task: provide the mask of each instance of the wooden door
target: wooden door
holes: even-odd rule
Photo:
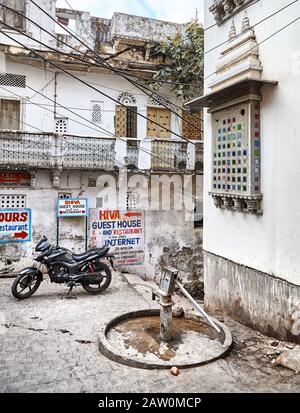
[[[19,130],[20,128],[20,101],[11,100],[5,99],[0,99],[0,129],[5,130],[5,129],[12,130]]]
[[[182,136],[187,139],[194,140],[202,140],[203,138],[203,126],[202,111],[194,114],[191,114],[185,111],[184,111],[182,115],[183,119],[182,124]]]
[[[119,105],[117,107],[116,105],[115,118],[115,133],[116,137],[126,137],[126,132],[127,126],[126,128],[127,120],[127,108]]]
[[[148,118],[147,136],[153,138],[159,138],[166,139],[170,138],[170,134],[169,130],[171,129],[171,113],[169,109],[161,108],[149,107],[147,116]]]

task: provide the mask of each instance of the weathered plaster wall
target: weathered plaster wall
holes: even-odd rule
[[[285,280],[300,286],[300,219],[298,181],[300,170],[299,156],[300,144],[298,133],[300,98],[299,42],[300,26],[299,21],[259,46],[261,60],[263,67],[263,78],[278,81],[278,88],[264,87],[261,111],[262,159],[262,170],[263,216],[259,217],[215,209],[212,198],[207,194],[211,189],[211,162],[212,158],[211,133],[211,115],[205,114],[205,175],[204,198],[205,220],[204,245],[205,250],[232,261]],[[292,21],[299,15],[300,6],[299,2],[255,27],[258,42],[262,42],[273,33]],[[288,4],[289,0],[260,0],[247,9],[251,26]],[[206,31],[206,51],[227,40],[231,24],[231,19],[219,27],[215,26]],[[209,85],[212,81],[220,53],[224,45],[206,54],[205,77],[211,76],[206,80],[205,89],[209,94]],[[213,15],[207,11],[211,1],[205,1],[205,28],[215,24]],[[238,34],[240,31],[244,13],[234,16]],[[209,274],[210,268],[207,268],[207,279],[215,273]],[[213,290],[208,289],[215,296]]]
[[[153,19],[149,18],[120,13],[114,13],[112,20],[111,34],[111,38],[118,37],[130,38],[149,41],[150,40],[158,42],[164,41],[169,36],[173,36],[182,31],[183,26],[181,24],[177,24]]]
[[[31,259],[33,250],[35,245],[43,235],[46,235],[50,242],[56,244],[56,235],[57,231],[56,222],[56,206],[59,193],[70,193],[74,198],[79,197],[88,198],[90,208],[96,208],[96,200],[100,192],[100,188],[88,188],[88,178],[93,177],[98,178],[99,174],[93,173],[64,172],[61,177],[59,189],[54,189],[52,185],[52,178],[50,173],[46,171],[39,171],[36,175],[36,184],[35,188],[25,189],[0,189],[0,194],[26,194],[26,207],[32,210],[32,243],[0,245],[0,272],[14,272],[27,265],[31,265]],[[80,219],[65,219],[60,221],[59,242],[61,246],[68,248],[77,253],[83,252],[85,247],[84,239],[85,229],[85,223],[84,218]]]
[[[102,199],[102,209],[116,209],[117,202],[115,191],[119,188],[114,185],[115,175],[111,173],[83,172],[62,172],[59,189],[53,189],[51,172],[45,171],[36,172],[35,187],[26,189],[1,189],[0,194],[26,194],[26,208],[32,209],[32,243],[0,245],[0,273],[7,273],[16,272],[25,266],[33,264],[31,259],[34,246],[42,236],[46,235],[51,243],[56,243],[57,222],[56,217],[56,204],[59,193],[67,193],[74,197],[88,198],[90,208],[97,208],[97,199]],[[141,199],[141,210],[145,210],[145,260],[144,265],[127,267],[122,270],[136,274],[148,280],[159,280],[162,268],[166,265],[173,265],[180,269],[180,275],[184,280],[185,285],[189,287],[191,292],[202,291],[202,250],[201,246],[202,238],[201,230],[195,231],[193,222],[189,213],[184,210],[175,211],[163,210],[150,211]],[[84,252],[85,219],[71,219],[67,218],[60,220],[59,244],[77,253]],[[88,178],[97,178],[97,187],[88,187]],[[198,191],[201,192],[201,179],[198,183]],[[109,188],[104,188],[105,181],[109,183]],[[148,189],[145,189],[145,197],[148,193]],[[120,181],[119,186],[125,183]]]
[[[296,342],[300,344],[299,326],[300,304],[300,287],[258,271],[235,263],[204,251],[205,275],[204,281],[206,297],[206,308],[212,312],[222,312],[229,315],[238,321],[243,323],[267,335],[281,339],[285,339],[292,342]]]

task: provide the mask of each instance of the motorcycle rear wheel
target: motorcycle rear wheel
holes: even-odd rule
[[[96,295],[103,292],[104,291],[110,286],[112,280],[112,276],[111,271],[109,267],[105,265],[101,265],[104,267],[98,272],[104,273],[102,282],[99,284],[82,284],[82,286],[87,293],[92,295]],[[97,267],[96,270],[97,272]]]
[[[41,283],[41,279],[36,275],[35,274],[31,275],[27,274],[21,274],[16,277],[16,278],[13,283],[11,291],[12,291],[12,295],[16,298],[20,300],[28,298],[34,294],[37,290],[39,287]]]

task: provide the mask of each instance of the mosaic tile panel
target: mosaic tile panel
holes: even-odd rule
[[[213,191],[220,193],[231,193],[241,195],[248,195],[251,191],[251,172],[250,168],[251,150],[251,141],[249,137],[250,132],[249,127],[250,114],[251,108],[249,103],[213,113],[213,134],[214,138],[213,147]]]

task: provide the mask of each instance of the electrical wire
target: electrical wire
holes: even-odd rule
[[[72,111],[66,107],[57,102],[56,101],[56,105],[59,106],[73,114],[88,122],[94,124],[92,125],[97,126],[101,132],[104,131],[104,133],[110,135],[108,136],[114,139],[116,139],[117,138],[127,143],[127,140],[120,137],[116,137],[113,133],[102,127],[97,125],[94,125],[95,124],[84,117]],[[166,165],[170,166],[173,169],[174,165],[167,162],[166,159],[159,157],[161,156],[154,155],[147,151],[143,148],[140,148],[141,151],[151,156],[152,158],[157,159],[161,161]],[[27,87],[43,97],[48,100],[55,103],[55,101],[42,93],[27,85]],[[69,120],[93,130],[99,131],[87,125],[85,125],[69,117]],[[51,110],[43,107],[41,105],[34,102],[30,103],[40,107],[41,107],[51,113],[53,113]],[[22,99],[24,99],[24,97],[15,93],[12,92],[14,95]],[[5,88],[1,86],[0,87],[0,88],[4,90],[9,93],[10,91]],[[58,113],[59,116],[63,117],[64,116]],[[5,73],[5,72],[0,71],[0,72]],[[176,141],[173,142],[176,143]],[[30,99],[25,99],[28,100]]]
[[[151,120],[146,116],[141,113],[135,111],[131,107],[124,104],[115,99],[106,93],[103,92],[93,86],[89,84],[84,80],[81,79],[72,73],[46,58],[33,49],[27,46],[23,43],[16,39],[15,39],[2,30],[0,32],[14,42],[18,44],[38,57],[43,60],[47,63],[57,68],[71,77],[100,94],[113,101],[119,105],[128,109],[132,113],[137,113],[141,117],[145,119],[155,125],[156,125],[177,137],[195,146],[194,142],[191,141],[183,137],[177,133],[166,127],[153,120]],[[18,32],[18,33],[23,35],[34,41],[38,42],[44,46],[50,48],[45,43],[33,38],[27,34],[23,33],[9,25],[5,23],[1,23],[11,29]]]
[[[155,95],[159,99],[166,99],[156,92],[151,89],[145,85],[142,85],[130,79],[120,71],[116,69],[107,62],[97,53],[79,38],[73,34],[65,27],[60,23],[52,16],[32,0],[28,0],[33,4],[39,9],[53,21],[66,31],[74,38],[79,42],[88,50],[99,59],[103,62],[102,64],[104,68],[108,68],[112,71],[116,73],[124,78],[150,97],[152,99]],[[187,120],[186,120],[177,113],[173,111],[170,107],[163,102],[160,102],[164,107],[170,110],[185,121],[187,123],[191,123]],[[172,106],[177,107],[184,112],[187,112],[191,116],[197,117],[195,115],[190,113],[184,108],[180,107],[172,102],[169,102]],[[66,44],[69,48],[74,49],[71,45]],[[25,18],[27,17],[25,15],[16,12]],[[151,94],[150,95],[144,90],[149,90]],[[191,126],[196,127],[192,123]],[[60,38],[56,40],[61,41]],[[182,140],[186,138],[181,137]],[[74,50],[78,53],[77,49]],[[37,25],[34,21],[33,23]],[[41,29],[45,31],[42,27]],[[99,64],[98,59],[97,62]]]
[[[252,51],[256,49],[257,49],[257,47],[263,44],[267,41],[274,37],[281,32],[296,22],[300,19],[300,17],[298,17],[292,21],[281,28],[257,44],[251,48],[246,52],[231,62],[231,65],[238,61],[242,58],[246,56]],[[214,72],[210,74],[211,75],[206,76],[204,80],[206,80],[216,74],[217,74],[217,71]]]
[[[86,148],[87,152],[81,153],[75,153],[68,155],[63,155],[67,157],[72,156],[86,155],[90,154],[99,156],[103,160],[107,161],[109,159],[111,160],[122,168],[126,168],[127,170],[127,165],[123,164],[115,158],[111,156],[105,157],[98,153],[93,152],[87,149]],[[81,147],[65,140],[57,135],[57,139],[61,141],[68,146],[71,146],[77,149],[85,149]],[[150,172],[146,172],[137,168],[133,171],[139,173],[148,177],[150,176]],[[19,152],[4,148],[0,146],[0,149],[6,152],[10,153],[19,154]],[[196,198],[185,195],[185,197],[190,199],[194,202]],[[54,133],[51,132],[47,133],[40,130],[42,134],[49,135]],[[39,129],[34,126],[27,123],[25,124],[35,129]],[[182,197],[182,191],[176,190],[174,187],[174,192],[180,193]],[[11,93],[20,98],[20,95],[13,92]],[[28,142],[37,143],[29,138]],[[19,120],[10,116],[9,116],[8,117],[14,120]],[[26,134],[26,132],[20,131],[20,134]],[[161,185],[167,187],[167,185],[162,182]],[[58,155],[51,155],[54,157],[61,157]],[[187,212],[192,212],[186,208],[184,208]],[[4,90],[8,90],[4,88],[0,86]],[[151,154],[148,151],[147,153]]]

